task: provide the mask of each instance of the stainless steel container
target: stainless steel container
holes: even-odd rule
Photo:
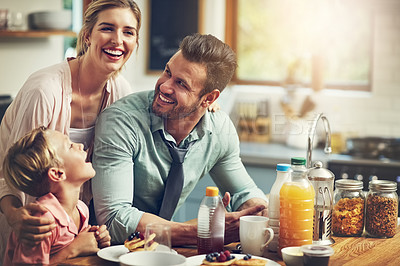
[[[332,238],[332,219],[333,203],[334,181],[335,177],[332,172],[327,169],[322,168],[322,162],[318,161],[314,164],[314,168],[309,169],[308,178],[312,184],[315,190],[314,219],[313,242],[314,244],[323,245],[329,245],[334,243],[334,240]]]

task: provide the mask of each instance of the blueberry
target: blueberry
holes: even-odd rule
[[[218,257],[219,256],[219,252],[216,252],[212,253],[214,257]]]
[[[213,262],[213,258],[212,254],[207,254],[206,256],[206,260],[210,262]]]
[[[246,254],[243,258],[245,260],[249,260],[249,258]]]
[[[134,239],[134,233],[133,233],[128,237],[128,241],[130,241]]]
[[[134,233],[134,237],[138,238],[140,234],[141,233],[137,231],[137,232]]]
[[[248,258],[251,259],[252,257],[252,255],[251,254],[247,254]]]

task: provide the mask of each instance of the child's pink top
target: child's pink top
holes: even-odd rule
[[[78,229],[72,219],[67,214],[60,204],[57,198],[51,193],[41,196],[36,202],[46,207],[49,211],[42,215],[42,217],[50,218],[54,217],[57,226],[52,230],[52,235],[48,238],[42,241],[39,245],[35,246],[27,245],[19,242],[14,232],[11,233],[7,245],[5,257],[3,262],[3,266],[18,264],[49,264],[51,255],[56,253],[71,243],[80,232],[88,227],[89,213],[88,207],[83,202],[79,200],[77,206],[83,226],[79,232]]]

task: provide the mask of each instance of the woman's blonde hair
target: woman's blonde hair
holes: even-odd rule
[[[45,134],[47,129],[43,126],[33,130],[13,144],[8,151],[3,163],[3,172],[6,182],[11,186],[35,197],[40,197],[50,192],[50,187],[48,177],[48,170],[52,167],[60,165],[60,163],[56,156],[55,151],[47,141]]]
[[[93,0],[89,5],[84,14],[83,24],[78,36],[76,48],[78,57],[84,55],[88,49],[88,45],[85,40],[91,34],[93,29],[98,21],[99,13],[105,10],[113,8],[130,8],[135,16],[137,21],[137,33],[136,31],[137,38],[136,42],[138,47],[139,41],[139,32],[141,25],[141,12],[139,7],[134,1],[130,0]]]

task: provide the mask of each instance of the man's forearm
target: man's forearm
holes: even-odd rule
[[[197,245],[197,224],[175,223],[174,222],[171,226],[172,244],[173,246],[188,245]]]

